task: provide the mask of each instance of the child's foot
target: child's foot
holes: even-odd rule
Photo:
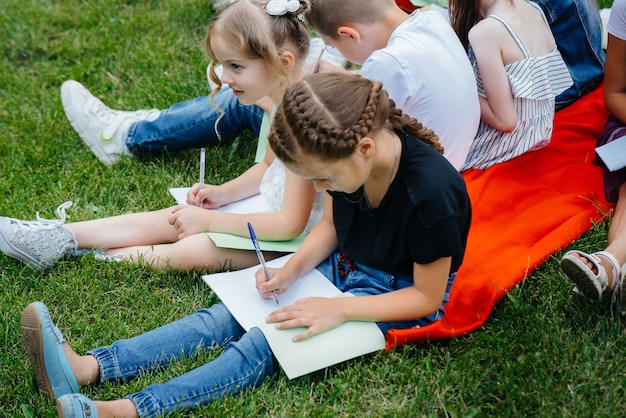
[[[56,401],[57,412],[59,418],[97,418],[98,414],[97,409],[93,401],[81,394],[77,393],[72,393],[59,397]]]
[[[621,281],[621,266],[614,256],[610,253],[605,251],[601,251],[589,254],[576,250],[572,250],[567,252],[563,257],[560,264],[563,271],[576,285],[577,292],[582,294],[595,301],[603,301],[613,303],[613,295],[618,286]],[[608,273],[603,264],[601,258],[605,259],[611,267],[611,276],[609,277]]]
[[[64,338],[59,329],[55,327],[50,317],[47,307],[42,302],[33,302],[25,308],[22,315],[21,326],[24,344],[29,358],[32,364],[38,389],[41,394],[49,398],[58,398],[66,394],[79,392],[79,387],[76,379],[71,369],[63,347]]]
[[[121,111],[113,110],[104,105],[102,101],[95,97],[79,82],[72,80],[68,80],[61,85],[61,98],[66,115],[72,126],[84,142],[101,162],[110,165],[118,161],[122,155],[131,155],[125,143],[124,138],[131,124],[138,121],[148,120],[152,121],[159,117],[160,111],[156,110]]]
[[[68,201],[59,206],[56,211],[60,219],[56,220],[51,220],[40,218],[37,212],[36,221],[23,221],[6,217],[0,217],[0,250],[7,256],[20,260],[29,266],[40,268],[51,267],[55,261],[61,258],[69,251],[77,248],[76,239],[62,227],[66,219],[65,210],[73,203]]]

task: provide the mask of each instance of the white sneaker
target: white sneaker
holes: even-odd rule
[[[54,262],[62,257],[69,251],[76,250],[77,246],[76,240],[72,233],[65,230],[63,226],[66,219],[65,209],[71,206],[73,202],[69,201],[62,204],[57,208],[56,212],[60,219],[56,220],[42,219],[37,212],[36,221],[23,221],[12,218],[0,217],[0,250],[7,256],[20,260],[29,266],[41,269],[52,266]]]
[[[72,80],[68,80],[61,85],[61,97],[66,116],[74,129],[84,142],[100,161],[107,165],[111,165],[118,161],[122,155],[131,155],[124,141],[127,132],[131,124],[138,121],[147,120],[152,121],[159,117],[160,110],[121,111],[113,110],[104,105],[102,101],[95,97],[79,82]]]
[[[223,9],[236,1],[237,0],[213,0],[211,1],[214,11],[218,11]]]
[[[208,84],[209,86],[209,91],[211,91],[215,90],[218,86],[216,83],[211,80],[209,71],[210,69],[210,64],[209,64],[206,71]],[[222,79],[221,78],[223,72],[223,68],[221,64],[216,66],[214,70],[218,78]],[[223,88],[228,86],[228,84],[222,82],[221,87]]]

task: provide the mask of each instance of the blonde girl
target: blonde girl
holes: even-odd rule
[[[226,266],[239,269],[259,263],[254,251],[217,247],[206,232],[218,232],[248,237],[247,221],[252,223],[259,239],[282,241],[296,237],[316,223],[321,215],[323,196],[315,194],[312,184],[286,171],[268,148],[262,160],[235,179],[219,186],[209,185],[199,190],[199,184],[194,185],[187,196],[188,204],[150,212],[130,214],[75,223],[65,224],[65,210],[72,202],[66,203],[57,208],[59,220],[22,221],[6,217],[0,218],[0,249],[7,255],[39,268],[50,266],[61,257],[77,253],[81,249],[95,249],[98,256],[135,263],[143,263],[155,268],[210,271]],[[309,33],[301,18],[309,6],[307,1],[291,1],[289,10],[280,8],[273,15],[268,13],[274,3],[242,0],[217,13],[209,26],[205,47],[211,61],[211,74],[215,81],[228,84],[243,104],[252,104],[270,95],[266,102],[267,112],[271,112],[272,98],[278,98],[290,82],[301,78],[301,65],[308,52]],[[260,190],[277,212],[245,215],[209,210],[258,194]],[[220,64],[224,69],[221,80],[215,78],[214,66]],[[279,254],[267,253],[269,259]]]

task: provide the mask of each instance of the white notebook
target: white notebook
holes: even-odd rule
[[[596,153],[610,171],[617,171],[625,167],[626,167],[626,136],[622,136],[608,143],[596,148]]]
[[[264,334],[273,352],[287,376],[292,379],[362,355],[383,349],[385,345],[385,338],[375,322],[355,321],[348,321],[337,327],[299,342],[293,342],[292,338],[303,331],[303,327],[279,331],[274,324],[266,324],[265,319],[269,313],[282,306],[286,306],[302,298],[313,296],[326,297],[354,296],[343,293],[318,271],[314,269],[294,282],[287,292],[278,295],[279,305],[272,299],[264,299],[257,293],[254,274],[261,266],[256,266],[243,270],[207,275],[202,277],[225,305],[245,330],[258,326]],[[281,267],[293,254],[289,254],[266,263],[271,267]]]

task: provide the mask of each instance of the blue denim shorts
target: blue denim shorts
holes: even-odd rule
[[[352,260],[340,252],[334,252],[327,260],[319,264],[316,268],[338,288],[343,292],[347,292],[357,296],[376,295],[413,286],[413,278],[403,274],[391,274],[384,271],[372,268]],[[376,323],[385,335],[390,328],[397,329],[415,328],[426,325],[434,321],[442,319],[445,305],[449,300],[450,289],[456,275],[454,272],[448,279],[446,290],[442,303],[437,311],[426,317],[408,321],[382,322]]]

